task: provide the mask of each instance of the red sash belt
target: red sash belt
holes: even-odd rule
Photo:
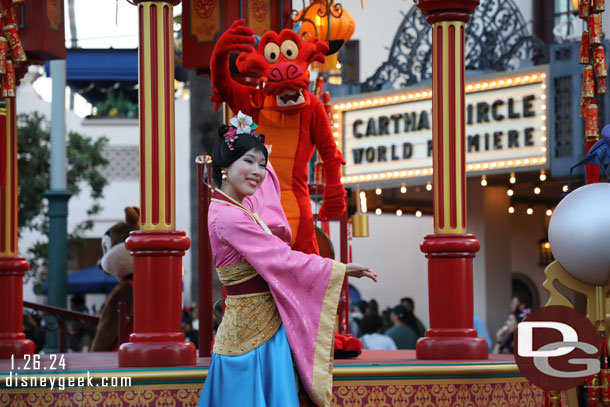
[[[257,274],[256,276],[242,283],[237,284],[233,285],[225,286],[226,294],[231,296],[236,295],[240,295],[257,293],[266,292],[270,291],[269,286],[261,276]]]

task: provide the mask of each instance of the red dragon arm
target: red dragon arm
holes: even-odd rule
[[[231,78],[229,67],[229,55],[234,52],[254,52],[255,50],[251,44],[255,42],[254,31],[245,25],[245,20],[241,19],[234,22],[229,30],[222,34],[218,40],[213,51],[210,64],[211,78],[213,89],[213,95],[210,99],[215,105],[216,110],[221,106],[222,102],[226,102],[235,111],[240,110],[247,114],[252,115],[252,106],[250,102],[250,95],[256,93],[255,89],[240,84]]]
[[[324,219],[337,217],[345,211],[346,207],[344,186],[341,182],[341,165],[345,164],[344,158],[338,149],[334,139],[328,117],[324,107],[317,97],[311,95],[311,107],[313,111],[312,129],[313,141],[323,161],[325,185],[323,195],[323,203],[319,212],[319,216]]]

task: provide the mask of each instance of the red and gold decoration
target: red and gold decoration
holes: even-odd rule
[[[289,0],[183,0],[182,45],[183,49],[182,64],[185,68],[197,68],[203,72],[209,72],[210,59],[217,39],[225,31],[230,28],[233,21],[242,18],[246,20],[247,25],[255,31],[256,35],[262,36],[266,32],[272,30],[278,32],[284,28],[290,28],[292,23],[290,15],[293,3]]]
[[[429,261],[428,266],[430,308],[430,327],[426,336],[417,342],[416,354],[418,359],[488,359],[488,350],[486,340],[478,338],[472,322],[473,306],[473,259],[480,246],[474,235],[468,234],[466,226],[465,137],[464,103],[465,95],[464,63],[465,26],[480,1],[450,1],[420,0],[417,5],[425,16],[433,31],[433,79],[432,86],[433,120],[434,234],[425,237],[421,247]]]
[[[355,30],[355,23],[353,17],[348,11],[344,9],[340,3],[335,3],[334,0],[311,0],[309,6],[296,13],[294,20],[295,26],[300,23],[300,35],[302,40],[306,41],[310,38],[317,38],[323,41],[341,40],[347,42],[351,37]],[[338,66],[337,53],[326,56],[324,64],[316,62],[311,67],[321,72],[326,72],[338,70]]]
[[[587,29],[582,33],[579,57],[579,63],[584,65],[581,101],[581,115],[585,120],[585,135],[588,153],[592,146],[599,140],[597,116],[597,106],[594,101],[595,95],[606,94],[607,90],[606,82],[607,72],[604,49],[602,42],[603,31],[601,13],[605,11],[605,0],[578,0],[578,7],[579,17],[587,22]],[[586,175],[587,183],[594,183],[599,182],[599,166],[592,164],[586,164]]]
[[[463,406],[543,406],[544,392],[521,376],[515,363],[500,359],[489,362],[484,361],[473,364],[467,361],[413,363],[413,351],[367,351],[355,363],[347,360],[335,361],[332,394],[329,405],[340,407],[375,407],[408,406],[412,407]],[[188,368],[117,369],[116,365],[104,366],[97,358],[111,358],[98,353],[89,355],[86,360],[77,354],[66,354],[65,359],[68,370],[54,372],[52,376],[65,378],[86,376],[89,369],[93,386],[67,386],[64,390],[44,388],[4,387],[0,395],[0,405],[25,407],[44,406],[70,406],[74,407],[95,406],[136,406],[147,407],[170,406],[196,406],[208,371],[209,358],[200,358],[196,367]],[[4,386],[9,373],[11,360],[0,361],[0,386]],[[105,387],[100,386],[103,377],[113,385]],[[18,377],[30,376],[21,369]],[[43,366],[48,359],[42,356]],[[127,385],[123,380],[127,378],[131,379]]]
[[[29,60],[42,61],[57,59],[65,59],[66,55],[65,40],[64,12],[63,1],[59,0],[23,0],[24,8],[25,12],[23,14],[17,13],[18,22],[24,27],[19,30],[20,38]],[[11,3],[16,4],[15,0]],[[17,10],[21,9],[20,5]],[[11,0],[3,0],[8,2]]]
[[[30,266],[24,258],[18,256],[17,242],[18,238],[17,222],[18,216],[17,139],[16,96],[16,63],[23,63],[26,59],[25,51],[21,43],[17,26],[16,8],[19,4],[6,0],[0,2],[0,25],[2,32],[0,43],[0,80],[2,84],[2,95],[0,95],[0,307],[3,311],[0,315],[0,359],[10,358],[12,354],[19,358],[26,354],[33,354],[35,347],[33,342],[25,339],[22,328],[23,312],[23,277]],[[19,69],[21,74],[25,69]]]
[[[119,366],[171,366],[195,364],[196,356],[195,344],[184,342],[184,335],[181,331],[181,313],[182,257],[191,244],[185,232],[175,230],[175,188],[174,79],[173,5],[179,4],[179,0],[170,1],[136,1],[139,15],[139,34],[140,190],[141,225],[140,230],[132,232],[126,243],[134,258],[134,333],[130,335],[130,342],[122,344],[118,352]]]

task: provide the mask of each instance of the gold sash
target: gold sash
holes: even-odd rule
[[[234,356],[242,355],[260,346],[275,334],[282,322],[279,312],[270,292],[257,293],[231,296],[226,296],[224,316],[216,334],[213,352],[221,355]],[[217,269],[220,281],[227,286],[239,284],[254,277],[258,274],[249,263],[245,262]]]

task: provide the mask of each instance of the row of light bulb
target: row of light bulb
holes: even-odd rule
[[[544,169],[540,170],[539,179],[542,182],[546,181],[547,177]],[[514,172],[510,173],[509,183],[511,184],[515,184],[516,182],[516,177]],[[481,186],[487,186],[488,184],[487,180],[486,175],[482,175],[481,180]],[[535,191],[536,195],[540,193],[540,188],[538,187],[537,186],[538,192]]]
[[[381,215],[383,213],[380,207],[375,210],[375,214],[377,215]],[[395,213],[396,213],[397,216],[401,216],[403,215],[403,211],[401,209],[397,209]],[[422,215],[422,211],[418,210],[416,210],[414,214],[417,217],[421,217]]]
[[[405,193],[406,193],[408,189],[406,185],[403,183],[400,188],[400,192],[404,194]],[[432,188],[432,184],[429,180],[425,187],[427,191],[431,191],[433,187]],[[381,195],[382,193],[383,192],[381,187],[377,187],[375,190],[376,195]]]
[[[526,210],[526,214],[528,215],[532,215],[534,212],[533,207],[529,206],[528,206]],[[511,204],[508,208],[508,213],[510,214],[514,214],[515,212],[515,207],[512,205]],[[550,217],[552,215],[553,211],[551,208],[548,208],[545,213],[547,215],[546,216]]]
[[[361,108],[366,106],[395,103],[397,102],[423,98],[432,98],[432,90],[418,91],[391,96],[371,98],[336,104],[332,107],[334,111],[343,111]],[[469,93],[492,88],[498,88],[505,87],[527,83],[542,82],[543,89],[547,87],[545,83],[546,73],[535,73],[530,75],[515,76],[506,78],[475,83],[466,85],[465,92]]]

